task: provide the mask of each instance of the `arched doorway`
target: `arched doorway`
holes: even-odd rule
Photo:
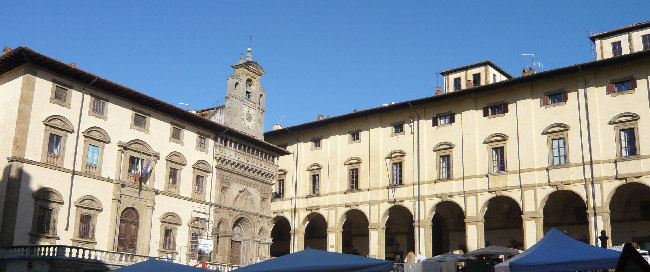
[[[626,242],[633,242],[638,244],[641,249],[650,250],[650,220],[650,187],[640,183],[632,183],[624,184],[617,188],[610,202],[610,213],[611,233],[612,245],[620,245]]]
[[[137,253],[138,230],[139,226],[139,214],[135,208],[130,207],[123,210],[120,217],[120,222],[118,236],[118,243],[117,250],[118,252],[133,253]]]
[[[505,196],[498,196],[489,200],[484,217],[484,230],[485,246],[496,245],[523,249],[523,228],[521,210],[517,202],[512,198]]]
[[[386,222],[385,235],[385,259],[387,260],[403,262],[408,252],[414,252],[415,247],[414,236],[414,222],[412,213],[406,208],[402,206],[397,205],[390,208],[388,212],[388,217]]]
[[[589,227],[586,204],[580,196],[573,191],[561,190],[550,194],[543,208],[543,230],[545,234],[552,228],[556,228],[561,231],[574,238],[588,244],[590,244]]]
[[[291,229],[289,221],[285,217],[279,216],[274,219],[274,224],[272,228],[271,233],[272,243],[270,247],[270,255],[273,257],[279,257],[290,253],[290,239],[291,241],[290,233]]]
[[[364,213],[359,210],[354,209],[346,212],[345,217],[345,221],[342,227],[342,253],[366,256],[369,254],[369,223]]]
[[[249,241],[246,239],[250,237],[252,226],[248,219],[242,217],[237,219],[233,225],[232,234],[233,234],[231,242],[230,251],[230,255],[229,259],[231,264],[239,265],[244,264],[250,264],[242,257],[250,256],[250,246]]]
[[[438,203],[435,207],[435,211],[431,221],[432,231],[431,241],[432,245],[432,255],[434,256],[457,250],[466,250],[466,238],[464,214],[462,208],[456,203],[449,201],[445,201]]]
[[[309,247],[313,249],[323,250],[327,250],[327,223],[324,217],[320,214],[316,213],[313,213],[308,216],[308,222],[305,229],[304,244],[305,248]]]

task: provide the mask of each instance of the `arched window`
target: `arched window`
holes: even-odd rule
[[[34,244],[49,243],[54,245],[59,238],[57,234],[57,220],[60,207],[64,203],[61,193],[51,188],[45,187],[40,189],[33,194],[34,200],[34,209],[30,242]]]
[[[247,79],[246,84],[246,91],[245,98],[248,100],[252,99],[251,98],[252,87],[253,83],[251,79]]]
[[[75,238],[72,239],[74,246],[78,246],[94,248],[97,242],[95,236],[96,223],[98,215],[103,209],[101,202],[96,197],[89,195],[85,195],[75,202],[77,223],[75,226]]]

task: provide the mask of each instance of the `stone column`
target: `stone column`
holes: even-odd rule
[[[414,252],[416,257],[421,256],[426,256],[426,250],[428,249],[426,245],[429,244],[429,239],[425,239],[428,235],[425,234],[428,232],[430,233],[430,223],[426,223],[426,220],[420,220],[420,222],[416,222],[416,224],[414,230],[414,235],[416,239],[416,245],[415,252]]]
[[[300,251],[304,249],[304,236],[305,234],[303,230],[297,230],[294,232],[292,232],[292,237],[295,241],[295,243],[294,244],[292,240],[292,247],[294,247],[291,253]]]
[[[328,251],[332,251],[341,253],[342,251],[342,227],[341,229],[335,228],[328,228],[327,233],[328,231],[327,237],[328,235],[327,241],[328,239]]]
[[[428,258],[433,257],[432,248],[432,223],[429,219],[429,221],[425,222],[424,239],[425,243],[425,256]]]
[[[612,246],[612,236],[611,229],[610,212],[607,206],[597,206],[595,214],[593,208],[588,208],[587,211],[589,224],[589,228],[590,244],[600,246],[600,242],[597,238],[600,234],[600,230],[605,230],[607,234],[610,238],[607,243],[608,248]],[[598,230],[595,232],[594,225],[594,221],[597,225]]]
[[[468,251],[472,251],[481,248],[485,247],[484,230],[484,219],[480,217],[474,216],[470,216],[465,219],[466,224],[466,228],[467,246]]]
[[[524,241],[524,248],[526,249],[532,246],[543,237],[543,215],[535,212],[531,212],[529,213],[525,213],[522,216],[522,221]]]
[[[385,247],[384,243],[385,228],[382,226],[378,226],[378,224],[374,224],[370,223],[369,226],[369,257],[374,258],[381,259],[385,259]]]

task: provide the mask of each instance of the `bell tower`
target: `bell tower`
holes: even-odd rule
[[[263,138],[265,103],[265,92],[260,83],[260,79],[264,74],[262,67],[252,59],[251,53],[252,49],[248,48],[245,60],[242,54],[238,63],[232,66],[234,73],[227,78],[227,93],[225,99],[225,105],[224,124],[227,126],[255,137],[262,140]]]

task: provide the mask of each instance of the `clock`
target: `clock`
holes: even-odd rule
[[[243,124],[247,127],[249,128],[253,128],[254,125],[256,120],[256,112],[249,108],[247,108],[243,110],[242,119]]]

